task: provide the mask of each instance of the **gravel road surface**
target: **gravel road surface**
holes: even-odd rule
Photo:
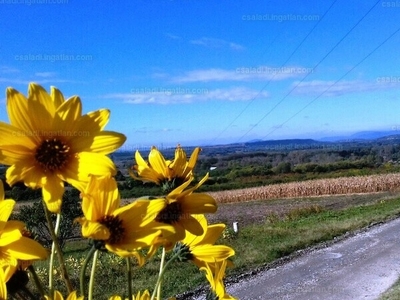
[[[227,291],[232,295],[241,299],[288,299],[305,300],[316,299],[333,300],[376,299],[396,281],[400,274],[400,219],[396,219],[387,223],[373,227],[366,231],[341,241],[323,249],[313,250],[282,265],[262,272],[250,278],[228,286]]]
[[[361,299],[365,300],[376,299],[394,284],[400,276],[400,218],[382,224],[374,226],[326,247],[306,250],[294,258],[277,264],[277,266],[237,280],[238,282],[227,285],[227,292],[241,300],[270,299],[278,300],[282,299],[311,300],[354,300]],[[192,297],[189,299],[205,299]]]

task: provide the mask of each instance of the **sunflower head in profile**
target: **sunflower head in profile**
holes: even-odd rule
[[[15,205],[15,201],[11,199],[4,199],[5,196],[2,182],[0,179],[0,299],[7,299],[7,291],[13,292],[22,287],[27,283],[28,277],[27,277],[23,266],[29,266],[34,260],[45,260],[48,256],[47,250],[40,244],[27,236],[24,223],[16,220],[9,220]]]
[[[225,276],[225,272],[227,265],[227,260],[221,260],[223,261],[212,263],[206,263],[200,270],[204,271],[206,277],[209,282],[211,290],[207,295],[206,300],[238,300],[226,292],[223,280]]]
[[[159,236],[163,234],[169,235],[174,233],[173,226],[160,226],[158,223],[154,222],[154,218],[165,205],[164,200],[136,200],[129,204],[120,207],[120,199],[117,184],[114,178],[106,176],[90,176],[90,180],[83,195],[82,204],[83,217],[76,219],[82,226],[82,236],[94,240],[96,249],[105,249],[122,257],[135,256],[141,264],[143,261],[137,251],[143,248],[150,247],[157,238]]]
[[[148,163],[144,160],[139,151],[136,151],[135,156],[136,166],[135,164],[130,172],[132,178],[146,182],[152,182],[162,187],[163,192],[167,194],[180,185],[192,179],[193,177],[193,170],[195,167],[201,149],[197,146],[193,151],[188,161],[187,158],[186,153],[179,144],[175,151],[175,158],[172,160],[166,160],[162,154],[157,148],[153,146],[148,157]]]
[[[194,193],[194,191],[202,185],[208,178],[208,173],[202,180],[194,186],[190,188],[187,188],[192,180],[190,180],[179,186],[171,192],[164,198],[165,206],[156,216],[155,221],[161,223],[173,226],[175,230],[175,234],[167,238],[171,243],[185,239],[185,232],[187,231],[197,236],[201,235],[205,232],[203,227],[194,215],[200,214],[213,213],[217,212],[217,204],[214,198],[205,193]]]
[[[29,86],[27,98],[13,88],[8,88],[6,93],[7,99],[7,110],[10,123],[0,122],[0,164],[10,165],[6,174],[7,182],[12,185],[20,181],[32,188],[42,188],[43,198],[49,210],[55,213],[59,213],[61,206],[61,201],[64,190],[64,181],[82,191],[88,180],[89,173],[95,175],[115,175],[116,171],[114,164],[106,155],[116,150],[125,142],[126,138],[123,134],[103,130],[108,121],[110,112],[106,108],[82,115],[82,106],[80,98],[75,96],[65,100],[61,92],[52,86],[50,95],[39,85],[32,82]]]
[[[184,261],[188,260],[191,261],[200,268],[206,266],[207,263],[211,265],[216,262],[218,263],[227,259],[235,255],[235,251],[231,247],[224,245],[217,245],[215,244],[221,235],[226,226],[222,223],[209,225],[205,216],[203,215],[195,215],[193,216],[203,228],[203,234],[199,236],[187,231],[184,239],[175,245],[174,251],[179,251],[185,255],[181,255],[181,260]]]

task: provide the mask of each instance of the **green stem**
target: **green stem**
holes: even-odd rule
[[[49,264],[49,272],[48,270],[49,276],[49,285],[48,283],[50,298],[51,300],[53,299],[54,289],[53,282],[54,284],[53,275],[54,262],[55,252],[55,248],[54,241],[52,244],[50,257]]]
[[[94,280],[96,265],[99,251],[96,249],[94,253],[92,267],[90,277],[89,285],[89,289],[88,300],[92,300],[93,298],[93,294]]]
[[[132,267],[130,257],[126,258],[127,268],[127,274],[128,292],[128,299],[131,300],[133,299],[132,292]]]
[[[35,283],[36,287],[42,298],[46,297],[45,296],[45,292],[38,276],[32,264],[28,268],[29,271]]]
[[[73,291],[73,289],[66,267],[64,260],[62,251],[58,241],[57,235],[61,220],[61,213],[57,214],[56,223],[55,229],[53,225],[51,218],[51,214],[48,210],[44,201],[42,201],[44,206],[44,210],[47,222],[53,243],[52,244],[52,250],[50,260],[51,268],[49,269],[49,281],[50,297],[53,298],[53,280],[51,275],[53,268],[54,253],[56,253],[58,257],[59,263],[61,269],[61,273],[64,280],[69,294]],[[50,281],[50,276],[51,276],[51,284]]]
[[[156,295],[156,293],[158,290],[158,286],[161,284],[162,280],[163,277],[166,270],[172,262],[180,256],[180,255],[179,251],[178,253],[174,254],[171,258],[164,266],[158,277],[153,293],[150,300],[154,300]],[[159,300],[161,299],[156,299]]]
[[[93,246],[89,251],[82,266],[81,272],[80,275],[80,291],[81,295],[79,296],[84,296],[85,294],[85,275],[88,264],[88,263],[93,256],[94,252],[95,254],[96,249],[93,244]]]
[[[164,268],[166,252],[165,247],[163,247],[161,259],[160,265],[159,276],[161,276]],[[157,299],[161,299],[161,291],[162,281],[160,281],[157,290]]]

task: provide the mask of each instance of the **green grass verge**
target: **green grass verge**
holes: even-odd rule
[[[252,225],[242,228],[236,237],[229,229],[219,242],[233,247],[237,253],[233,259],[235,266],[227,271],[227,276],[234,276],[272,262],[277,259],[290,254],[296,251],[334,238],[350,231],[356,230],[377,222],[385,221],[396,216],[400,215],[400,198],[388,200],[383,200],[377,203],[363,206],[357,206],[335,211],[321,209],[315,205],[307,209],[297,209],[290,212],[283,220],[273,216],[266,218],[265,224]],[[126,292],[125,261],[107,253],[102,253],[96,275],[96,290],[95,299],[106,299],[116,291],[120,291],[121,295]],[[206,283],[203,274],[198,271],[196,267],[189,263],[174,263],[166,273],[163,287],[164,295],[174,295],[195,289],[199,286]],[[145,268],[134,268],[134,291],[147,289],[152,290],[158,273],[159,255],[156,255],[154,259],[146,263]],[[78,270],[82,259],[86,253],[87,243],[69,245],[70,249],[66,254],[66,259],[71,268],[74,284],[78,287]],[[41,268],[38,273],[46,273]]]
[[[237,254],[234,260],[235,268],[231,270],[230,274],[238,274],[263,264],[269,263],[277,259],[318,243],[330,240],[347,232],[356,230],[367,226],[373,223],[384,221],[399,215],[400,213],[400,198],[390,200],[386,200],[375,204],[353,207],[337,211],[321,211],[309,210],[309,213],[298,213],[298,217],[287,218],[282,220],[272,218],[272,222],[267,223],[263,225],[253,225],[243,228],[238,237],[227,243],[234,248]],[[292,213],[288,215],[297,215]]]
[[[379,300],[396,300],[400,299],[400,280],[398,280],[394,285],[379,298]]]

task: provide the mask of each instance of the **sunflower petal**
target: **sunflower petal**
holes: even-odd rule
[[[181,217],[179,221],[186,230],[194,235],[195,235],[199,236],[203,234],[204,230],[200,223],[192,216],[188,214],[186,214],[182,217]]]
[[[0,230],[3,230],[5,227],[6,223],[12,212],[15,204],[15,201],[10,199],[8,200],[4,200],[0,202]]]
[[[16,230],[22,231],[26,226],[24,222],[16,220],[9,220],[4,228],[4,230],[13,230],[18,229]]]
[[[196,258],[200,260],[208,263],[219,262],[228,258],[234,255],[235,251],[231,248],[227,246],[223,245],[201,245],[199,246],[193,247],[190,251]]]
[[[167,173],[167,164],[163,156],[160,151],[158,151],[156,147],[153,146],[150,152],[149,157],[149,163],[153,169],[157,172],[161,174],[163,174],[164,178],[167,178],[168,174]]]
[[[6,123],[0,122],[0,145],[2,146],[6,145],[9,146],[14,145],[19,145],[23,146],[28,149],[34,149],[36,146],[36,138],[39,134],[39,132],[31,130],[23,130],[19,128]]]
[[[47,112],[49,112],[50,116],[54,116],[56,109],[55,103],[52,98],[43,87],[35,83],[30,83],[28,89],[28,99],[39,104],[44,107]]]
[[[116,150],[121,147],[126,140],[126,136],[120,133],[115,132],[111,131],[104,131],[97,133],[93,136],[89,136],[90,131],[84,131],[82,135],[78,135],[77,137],[74,137],[72,142],[74,146],[74,151],[79,152],[83,152],[87,151],[92,152],[104,154],[108,154]]]
[[[139,250],[141,248],[151,246],[157,238],[161,233],[161,230],[155,230],[151,227],[145,227],[134,232],[128,231],[123,240],[117,244],[113,245],[109,245],[109,247],[113,247],[123,249],[131,250],[131,251],[135,250]]]
[[[33,125],[30,118],[31,114],[29,113],[28,104],[26,97],[14,89],[12,88],[7,88],[6,92],[7,102],[7,112],[10,120],[10,124],[18,128],[22,131],[28,132],[33,129]]]
[[[117,184],[114,178],[107,176],[104,177],[90,176],[90,179],[86,189],[83,195],[82,205],[82,209],[85,215],[88,220],[96,221],[105,215],[110,215],[119,207],[120,201]]]
[[[36,241],[25,237],[21,237],[18,241],[14,242],[7,247],[7,251],[11,256],[21,260],[42,260],[48,258],[48,253],[46,249],[42,245]]]
[[[84,152],[79,153],[69,161],[68,167],[64,170],[60,177],[68,183],[71,178],[71,184],[77,181],[88,182],[89,180],[89,174],[97,176],[114,176],[116,173],[116,169],[113,163],[110,158],[101,154],[96,153]]]
[[[32,125],[31,129],[40,131],[40,135],[46,135],[53,130],[52,125],[52,120],[55,114],[55,107],[53,102],[49,94],[40,86],[36,84],[30,84],[28,90],[28,106],[29,116],[33,116],[31,118]]]
[[[82,224],[82,236],[86,238],[89,238],[97,240],[107,240],[110,236],[110,232],[107,227],[97,222],[91,222],[87,221]]]
[[[42,187],[42,191],[43,199],[46,204],[47,209],[51,212],[54,213],[59,213],[61,208],[62,200],[62,196],[64,192],[64,185],[62,181],[62,180],[55,176],[47,176],[44,183]]]
[[[19,240],[22,236],[20,230],[16,229],[12,230],[9,230],[1,232],[0,237],[0,247],[4,247],[8,246],[13,243]]]
[[[199,236],[200,235],[195,235],[188,231],[187,230],[186,235],[185,237],[182,241],[182,243],[188,245],[192,247],[193,246],[198,244],[202,244],[203,239],[207,232],[208,224],[207,220],[204,215],[200,214],[201,215],[192,215],[192,217],[196,219],[199,223],[203,229],[203,234]]]
[[[42,186],[42,184],[45,180],[46,175],[41,168],[36,167],[38,166],[33,165],[29,167],[24,167],[28,165],[26,162],[28,160],[24,160],[17,164],[16,165],[15,172],[20,170],[20,178],[24,181],[25,185],[26,185],[34,189]]]
[[[57,108],[62,105],[65,101],[64,97],[60,90],[53,86],[51,86],[50,89],[50,96],[53,100],[55,108]]]
[[[4,188],[3,182],[4,181],[0,180],[0,202],[5,199]]]
[[[176,176],[179,176],[184,173],[184,171],[186,167],[187,161],[186,162],[187,159],[185,151],[178,145],[178,146],[175,151],[175,156],[174,160],[170,165],[170,166],[174,171]]]
[[[192,178],[186,181],[182,184],[176,188],[167,195],[167,198],[175,198],[182,195],[184,196],[183,191],[189,186],[193,179],[193,176]]]
[[[192,170],[195,166],[198,159],[198,156],[201,150],[201,148],[197,147],[193,150],[193,151],[188,162],[188,168]]]
[[[206,234],[204,236],[201,242],[201,244],[205,245],[206,244],[213,245],[218,239],[219,238],[226,227],[226,225],[224,224],[212,224],[214,225],[209,225],[207,228]]]
[[[72,127],[81,115],[82,113],[82,105],[81,101],[79,97],[75,96],[62,103],[62,105],[57,108],[57,113],[63,122],[65,128],[59,128],[63,130],[68,130],[69,127],[70,129],[72,124]]]
[[[30,161],[29,165],[34,166],[32,163],[33,158],[32,155],[32,150],[31,150],[27,148],[23,145],[5,145],[3,144],[0,148],[0,162],[7,165],[11,165],[21,163],[21,161]]]
[[[90,135],[95,135],[93,134],[102,131],[108,122],[109,121],[110,111],[106,109],[101,109],[96,111],[90,112],[84,115],[80,118],[77,121],[75,125],[76,130],[83,130],[81,131],[88,130],[90,133]]]
[[[115,210],[114,215],[118,215],[120,219],[125,220],[128,230],[134,230],[140,227],[144,227],[154,220],[160,211],[164,208],[166,204],[164,199],[157,199],[153,200],[137,200],[125,206],[119,208]]]
[[[0,267],[0,299],[8,299],[7,292],[6,280],[6,276],[3,269],[5,267]]]
[[[215,199],[209,195],[204,193],[196,193],[188,195],[181,199],[179,199],[180,205],[181,203],[182,210],[190,214],[194,214],[215,213],[217,210],[217,205]]]

